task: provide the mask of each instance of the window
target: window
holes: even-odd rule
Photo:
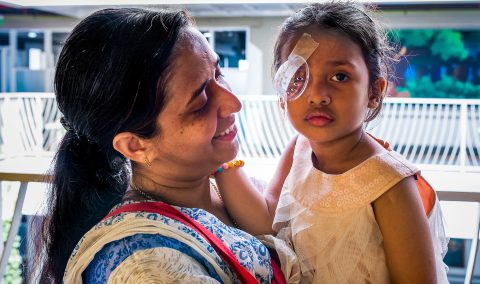
[[[226,81],[233,92],[238,95],[244,95],[251,91],[247,88],[252,87],[252,83],[249,83],[248,72],[249,67],[247,54],[248,38],[248,30],[245,28],[204,28],[200,30],[219,57],[219,63]]]
[[[220,67],[227,68],[239,68],[240,62],[246,59],[246,31],[219,31],[214,33],[214,47],[216,51],[220,58]]]
[[[29,32],[19,32],[17,38],[17,50],[16,67],[23,67],[27,68],[31,70],[39,70],[45,68],[44,36],[44,32],[27,31]]]
[[[2,92],[6,92],[8,87],[9,79],[8,75],[9,59],[9,43],[10,43],[9,39],[9,35],[8,31],[1,31],[0,34],[0,91]]]
[[[246,65],[247,58],[246,54],[247,44],[247,33],[246,29],[212,29],[202,29],[201,32],[206,38],[220,58],[220,67],[225,68],[241,68]]]

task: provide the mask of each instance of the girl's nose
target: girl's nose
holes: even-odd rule
[[[326,90],[311,90],[313,91],[309,94],[308,99],[309,104],[313,106],[326,106],[330,104],[331,102],[331,98]]]

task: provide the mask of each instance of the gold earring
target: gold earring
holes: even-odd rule
[[[147,157],[146,158],[145,156],[144,161],[147,166],[147,167],[151,167],[152,164],[151,163]]]

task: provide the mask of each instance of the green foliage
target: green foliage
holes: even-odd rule
[[[438,31],[432,44],[430,48],[433,55],[439,55],[442,60],[446,61],[450,59],[457,59],[461,61],[466,59],[468,57],[469,53],[464,44],[461,33],[456,31],[448,30],[441,30]]]
[[[446,29],[440,30],[402,30],[392,31],[391,34],[397,37],[401,45],[406,51],[406,60],[401,70],[402,74],[395,74],[400,78],[406,78],[405,86],[397,88],[400,91],[407,91],[414,97],[460,98],[480,98],[480,85],[473,85],[480,82],[479,66],[480,60],[480,50],[478,46],[478,40],[480,40],[480,32],[470,31],[458,31]],[[411,69],[407,69],[405,65],[410,66]]]
[[[435,32],[432,30],[397,30],[396,33],[398,37],[398,38],[402,43],[404,45],[408,47],[423,47],[428,45],[433,37]]]
[[[432,82],[429,76],[424,76],[418,80],[411,80],[406,82],[406,86],[404,90],[409,90],[411,97],[436,98],[480,98],[480,85],[474,85],[469,82],[463,82],[455,79],[449,76],[443,76],[440,81]]]
[[[17,235],[14,242],[10,256],[8,262],[3,279],[5,284],[18,284],[22,283],[21,265],[22,261],[19,251],[20,243],[20,237]],[[6,220],[3,224],[3,240],[6,240],[9,229],[11,225],[11,220]]]
[[[432,54],[439,56],[444,61],[451,59],[463,60],[467,58],[469,54],[468,49],[465,47],[461,32],[449,30],[397,30],[392,32],[396,36],[403,46],[408,48],[425,47],[429,48]]]

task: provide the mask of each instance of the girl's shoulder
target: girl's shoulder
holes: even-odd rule
[[[419,172],[418,168],[411,163],[399,154],[389,149],[382,149],[355,167],[341,174],[327,174],[315,169],[312,164],[311,159],[311,150],[307,141],[302,140],[299,136],[295,151],[300,150],[294,155],[294,160],[289,178],[288,189],[285,193],[290,195],[295,200],[304,206],[310,208],[315,207],[316,210],[325,210],[342,211],[369,205],[375,200],[395,185],[407,177],[412,176]]]

